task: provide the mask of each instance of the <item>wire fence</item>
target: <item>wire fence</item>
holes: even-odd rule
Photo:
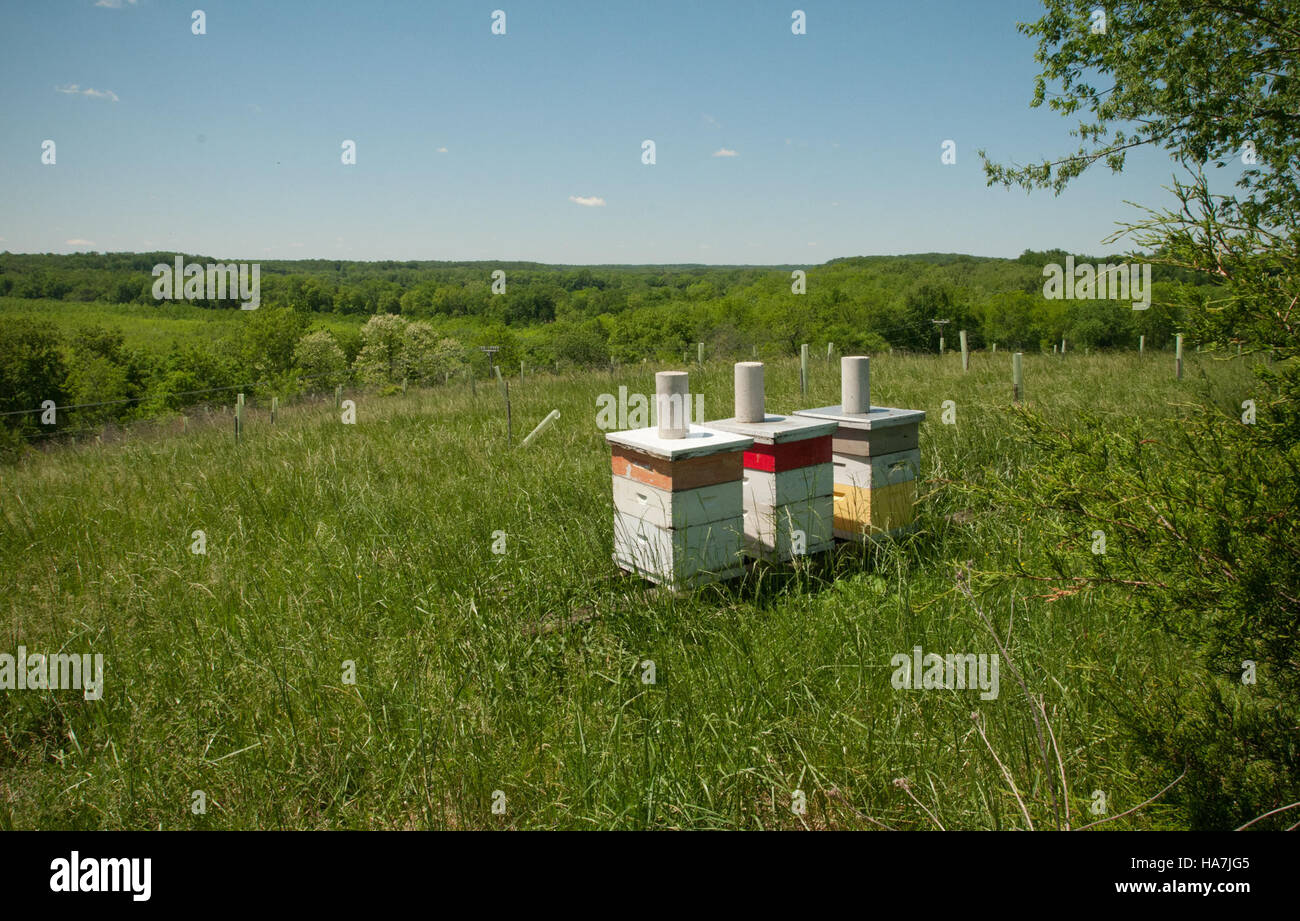
[[[60,414],[80,411],[161,402],[174,404],[153,415],[131,420],[97,420],[80,426],[44,425],[39,429],[19,428],[10,430],[19,438],[32,444],[57,440],[75,441],[83,438],[108,436],[145,430],[173,430],[179,425],[184,430],[189,427],[191,417],[196,425],[210,425],[214,419],[233,420],[234,402],[201,401],[175,406],[175,401],[195,397],[241,393],[265,398],[274,397],[279,408],[322,402],[330,398],[332,389],[309,386],[326,380],[354,395],[377,393],[394,383],[366,386],[352,380],[346,372],[336,371],[309,376],[301,376],[279,381],[259,380],[225,386],[159,393],[149,393],[134,397],[11,410],[0,412],[0,419],[24,416],[42,417],[53,408],[56,420]],[[435,380],[431,386],[440,386],[455,382],[470,386],[470,376],[477,378],[474,362],[446,373],[441,385]],[[893,326],[888,332],[926,333],[937,338],[936,330],[929,320]],[[561,374],[560,363],[530,366],[530,374]],[[708,361],[737,358],[743,354],[709,355]],[[691,365],[695,364],[695,349],[687,347],[685,360]],[[609,370],[634,363],[616,361],[611,357],[608,361]],[[653,356],[646,356],[643,361],[662,361],[662,351],[657,351]],[[889,350],[909,355],[913,350],[900,346]],[[738,351],[757,351],[758,346],[752,343]],[[580,366],[572,365],[563,370],[576,370]],[[419,389],[430,389],[417,383]]]

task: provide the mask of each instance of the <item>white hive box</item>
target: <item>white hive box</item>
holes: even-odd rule
[[[743,572],[742,455],[753,439],[693,424],[683,439],[662,439],[655,427],[606,434],[612,453],[614,516],[614,560],[621,568],[638,573],[653,582],[677,589],[733,577]]]
[[[833,545],[833,471],[831,463],[832,434],[838,429],[836,423],[766,413],[763,422],[743,422],[733,418],[711,422],[709,426],[753,438],[754,444],[744,455],[744,528],[746,551],[750,556],[781,563],[795,556],[822,552]]]

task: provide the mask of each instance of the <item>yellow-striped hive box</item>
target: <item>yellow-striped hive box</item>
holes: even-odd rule
[[[926,415],[923,411],[873,406],[866,413],[844,413],[839,405],[796,411],[795,415],[838,423],[833,437],[834,497],[833,525],[835,538],[863,541],[884,534],[894,534],[911,527],[915,520],[916,482],[920,474],[919,427]]]

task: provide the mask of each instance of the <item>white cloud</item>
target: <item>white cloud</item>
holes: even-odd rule
[[[79,238],[65,240],[65,244],[70,246],[87,247],[96,245],[91,241]]]
[[[436,149],[436,153],[444,154],[448,153],[448,148],[444,146]]]
[[[67,85],[55,87],[56,92],[67,94],[71,94],[84,95],[93,98],[106,98],[115,103],[119,101],[119,97],[112,91],[103,90],[103,91],[91,88],[81,89],[78,84],[67,84]]]
[[[716,158],[723,157],[734,157],[738,156],[738,152],[724,147],[714,152],[712,156]]]
[[[593,197],[569,196],[569,200],[585,207],[604,207],[607,203],[603,198],[597,197]]]
[[[114,9],[121,9],[123,6],[123,0],[97,0],[95,7]],[[127,4],[132,6],[136,5],[137,0],[126,0]]]

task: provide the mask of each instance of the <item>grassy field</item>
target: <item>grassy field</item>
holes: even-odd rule
[[[0,470],[1,651],[103,652],[105,693],[93,703],[74,691],[0,694],[0,824],[6,827],[273,828],[1049,828],[1093,822],[1094,790],[1105,793],[1110,817],[1140,804],[1177,776],[1179,766],[1144,762],[1123,727],[1115,702],[1155,684],[1196,680],[1185,649],[1116,614],[1103,593],[1046,600],[1040,585],[959,592],[958,566],[1010,570],[1029,546],[1063,539],[1050,520],[1016,520],[957,484],[1033,476],[1033,460],[1010,417],[1010,355],[976,355],[966,375],[958,357],[879,357],[871,367],[874,403],[923,409],[920,529],[907,540],[873,549],[852,545],[794,567],[757,567],[743,580],[681,596],[656,593],[613,568],[609,452],[594,422],[598,394],[653,391],[653,366],[513,383],[514,449],[506,448],[503,404],[495,387],[443,388],[382,398],[357,393],[357,425],[342,426],[331,402],[284,409],[275,426],[255,407],[239,446],[224,424],[49,451]],[[1174,381],[1171,355],[1025,356],[1028,399],[1060,421],[1088,412],[1146,418],[1156,438],[1197,387],[1234,399],[1250,378],[1240,363],[1189,359],[1187,381]],[[979,606],[1025,685],[1003,661],[999,698],[983,702],[976,691],[895,691],[890,656],[911,651],[998,653]],[[799,398],[797,361],[768,364],[769,411],[838,402],[838,368],[817,362],[808,399]],[[730,414],[731,366],[718,361],[691,375],[710,419]],[[1177,809],[1159,801],[1104,827],[1163,828],[1185,824]],[[1031,694],[1061,756],[1040,759]],[[562,418],[526,450],[518,440],[553,408]],[[207,555],[191,554],[194,530],[206,532]],[[943,401],[955,401],[956,425],[940,422]],[[506,532],[506,553],[492,553],[493,531]],[[806,815],[791,810],[794,790],[807,796]],[[195,791],[203,791],[207,814],[194,814]]]
[[[218,346],[237,342],[245,315],[239,311],[224,309],[204,309],[182,301],[163,301],[153,304],[123,304],[100,302],[69,302],[9,297],[0,297],[0,323],[16,318],[40,319],[53,323],[66,336],[79,327],[97,325],[122,331],[126,346],[154,353],[166,353],[175,347],[194,346]],[[312,313],[313,326],[328,329],[360,329],[367,317]]]

